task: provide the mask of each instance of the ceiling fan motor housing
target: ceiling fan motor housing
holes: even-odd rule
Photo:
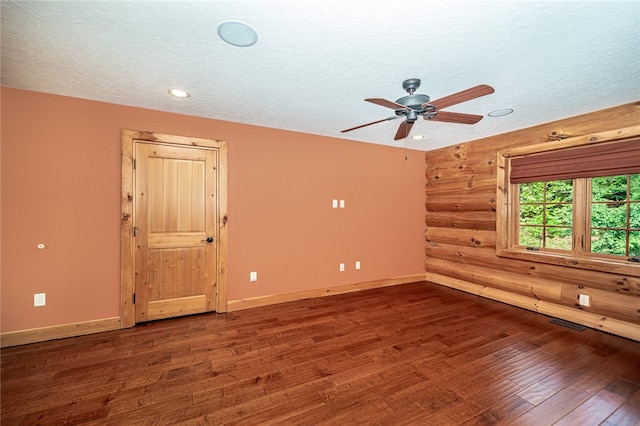
[[[413,94],[401,98],[396,101],[397,104],[403,105],[410,109],[399,109],[394,112],[398,116],[406,116],[408,122],[413,123],[418,119],[418,116],[424,116],[427,118],[433,118],[436,114],[436,109],[433,105],[429,104],[430,98],[429,96],[422,94]]]
[[[423,105],[428,103],[431,100],[429,96],[422,94],[414,94],[416,90],[420,87],[421,80],[417,78],[413,78],[403,81],[402,87],[409,95],[396,100],[397,104],[403,105],[411,109],[399,109],[395,111],[397,116],[406,116],[407,122],[412,123],[418,119],[418,116],[426,112]]]
[[[396,103],[409,107],[413,109],[420,109],[421,105],[429,102],[431,98],[427,95],[421,94],[415,94],[411,95],[405,96],[396,101]]]

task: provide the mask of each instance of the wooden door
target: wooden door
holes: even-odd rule
[[[135,185],[134,253],[135,283],[135,321],[139,322],[204,312],[215,310],[217,293],[218,247],[216,197],[217,150],[208,148],[145,143],[136,140],[134,173]]]

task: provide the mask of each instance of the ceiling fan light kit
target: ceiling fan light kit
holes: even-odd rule
[[[421,117],[426,120],[439,121],[470,125],[478,122],[484,117],[480,115],[441,111],[441,109],[493,93],[494,89],[487,85],[479,85],[463,91],[432,101],[428,95],[414,93],[420,86],[421,80],[417,78],[412,78],[404,81],[402,87],[409,95],[399,98],[394,102],[381,98],[366,98],[365,101],[395,110],[395,116],[390,117],[340,131],[344,133],[384,121],[405,117],[405,121],[401,123],[393,140],[403,139],[407,137],[414,123]]]

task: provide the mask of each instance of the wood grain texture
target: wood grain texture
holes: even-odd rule
[[[107,425],[136,424],[233,424],[254,425],[277,424],[307,425],[330,424],[457,425],[534,424],[538,426],[557,424],[637,424],[640,420],[640,343],[590,329],[580,332],[549,323],[549,317],[441,286],[418,282],[219,314],[211,313],[152,322],[127,329],[3,349],[1,356],[1,419],[2,425],[41,424]]]
[[[469,293],[537,312],[557,318],[561,318],[572,322],[634,340],[640,342],[640,325],[621,320],[587,312],[581,309],[575,309],[554,303],[549,303],[534,297],[518,294],[510,290],[505,290],[473,283],[444,275],[427,272],[424,278],[433,283],[464,291]]]
[[[291,293],[262,296],[252,298],[228,301],[228,307],[229,311],[234,311],[265,306],[294,301],[340,294],[390,286],[415,282],[424,280],[424,274],[415,274],[413,275],[399,276],[397,277],[337,286],[322,288]]]
[[[487,138],[427,152],[425,156],[425,263],[426,277],[438,283],[547,314],[562,316],[571,322],[583,317],[584,324],[640,341],[640,295],[639,266],[617,262],[594,260],[588,265],[572,265],[576,260],[560,256],[545,263],[533,261],[531,253],[507,257],[497,256],[496,252],[503,252],[507,245],[506,232],[496,233],[496,227],[503,229],[505,225],[501,220],[508,207],[503,187],[506,166],[503,153],[514,155],[534,145],[546,146],[550,149],[581,143],[585,144],[630,136],[640,131],[640,103],[637,102]],[[591,307],[576,306],[578,293],[591,295]]]
[[[146,217],[149,212],[151,229],[158,228],[197,230],[199,232],[186,232],[199,242],[208,235],[204,228],[214,235],[217,231],[215,257],[217,267],[215,271],[205,271],[201,249],[186,255],[178,253],[172,269],[163,272],[176,274],[181,270],[188,280],[179,284],[183,292],[174,294],[176,296],[186,294],[188,298],[193,292],[189,290],[195,281],[202,280],[205,274],[213,285],[208,291],[206,310],[227,311],[227,279],[228,245],[227,223],[228,219],[227,204],[227,142],[216,140],[123,129],[121,134],[122,148],[121,287],[121,327],[131,327],[138,321],[146,320],[146,316],[136,315],[134,300],[136,280],[146,282],[159,277],[149,276],[147,269],[134,262],[135,252],[148,250],[146,238],[134,245],[134,216],[141,213],[138,208],[134,210],[136,183],[134,165],[134,154],[138,144],[152,144],[169,153],[173,160],[168,163],[167,177],[176,176],[176,183],[167,185],[167,193],[152,190],[150,194],[163,194],[150,201],[151,208],[142,212]],[[150,242],[161,248],[176,247],[176,238],[184,239],[184,235],[174,235],[170,238],[158,237]],[[202,148],[204,163],[182,161],[193,158],[192,150],[184,150],[185,147]],[[164,201],[165,197],[176,201],[181,207],[177,210],[170,209]],[[137,301],[147,303],[148,295],[136,294]],[[136,230],[148,234],[146,221]],[[166,164],[150,161],[151,167],[164,168]],[[154,189],[160,181],[152,181],[147,186]],[[215,212],[205,219],[203,211]],[[204,170],[205,164],[210,165],[210,170]],[[160,268],[151,270],[160,274]],[[191,243],[178,243],[184,247]],[[207,194],[203,197],[205,187]]]
[[[200,148],[135,142],[136,162],[136,206],[135,221],[137,232],[134,259],[135,266],[136,322],[140,322],[215,310],[217,297],[218,245],[216,201],[216,150],[209,148]],[[206,242],[209,236],[214,243]]]
[[[87,334],[99,333],[114,330],[121,328],[121,321],[119,317],[113,317],[96,320],[31,329],[12,332],[2,333],[0,347],[6,347],[29,344],[39,342],[70,337],[74,337]]]

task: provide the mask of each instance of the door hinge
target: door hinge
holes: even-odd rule
[[[137,226],[134,226],[133,229],[133,237],[136,237],[137,235]]]
[[[133,293],[133,304],[136,304],[136,293]]]
[[[136,167],[136,159],[133,159],[133,168],[135,171]]]

